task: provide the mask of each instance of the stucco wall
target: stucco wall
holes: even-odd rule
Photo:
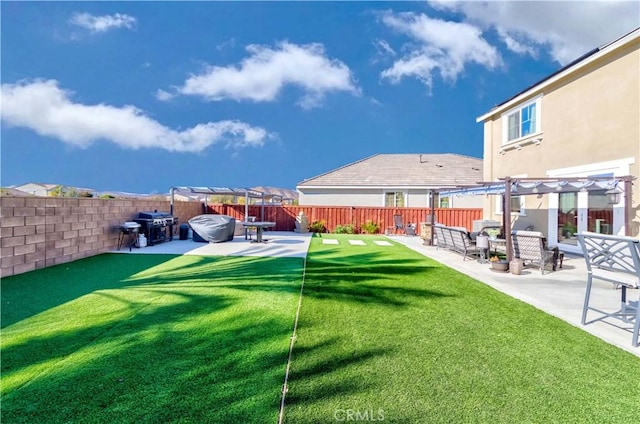
[[[427,190],[413,189],[344,189],[336,190],[330,193],[328,189],[307,189],[303,192],[299,191],[299,205],[336,206],[363,206],[380,207],[384,206],[384,193],[388,191],[400,191],[406,193],[406,202],[405,207],[429,207],[429,196]],[[449,206],[453,208],[480,208],[483,204],[482,199],[475,197],[453,197]]]
[[[502,138],[501,110],[484,122],[484,177],[488,182],[507,176],[546,177],[565,169],[568,174],[573,167],[579,174],[581,168],[590,169],[586,175],[596,175],[598,168],[615,169],[616,175],[627,175],[640,176],[640,57],[639,43],[637,39],[628,45],[600,59],[545,88],[543,92],[532,92],[522,103],[542,93],[541,110],[542,141],[539,145],[530,144],[500,153]],[[531,220],[543,226],[546,221],[543,211],[548,209],[548,195],[539,200],[534,196],[526,196],[525,207],[530,210]],[[636,183],[633,188],[631,217],[631,234],[637,236],[640,222],[640,184]],[[495,201],[489,200],[484,202],[490,216],[496,214]]]
[[[0,226],[0,276],[4,277],[107,252],[116,248],[120,231],[119,226],[126,221],[131,221],[138,216],[138,212],[154,210],[169,211],[170,206],[168,201],[106,199],[36,197],[8,197],[2,196],[0,200],[1,221]],[[198,202],[175,202],[174,213],[181,223],[203,212],[202,204]]]

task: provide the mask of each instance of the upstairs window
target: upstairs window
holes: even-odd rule
[[[525,137],[529,135],[538,133],[541,131],[540,122],[540,98],[535,99],[535,100],[517,108],[503,115],[504,129],[505,138],[502,142],[506,143]]]

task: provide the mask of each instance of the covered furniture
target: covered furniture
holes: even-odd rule
[[[603,312],[589,306],[593,279],[598,279],[612,283],[616,287],[621,287],[621,294],[620,309],[612,313],[605,313],[604,317],[614,317],[619,318],[628,323],[634,322],[632,333],[632,346],[639,346],[640,320],[640,299],[633,301],[627,299],[627,289],[640,289],[640,240],[629,237],[606,235],[589,232],[582,232],[578,234],[578,239],[583,252],[587,267],[587,284],[581,323],[585,326],[588,309],[592,309],[601,313]]]
[[[208,214],[194,216],[188,221],[193,231],[193,240],[195,241],[215,243],[229,241],[233,240],[235,228],[235,218],[226,215]]]
[[[513,257],[522,261],[524,265],[531,264],[539,266],[542,274],[544,274],[545,265],[551,264],[554,272],[557,268],[559,260],[561,269],[562,265],[562,261],[565,255],[556,248],[549,249],[546,245],[546,240],[544,236],[541,232],[520,230],[512,232],[512,239]]]

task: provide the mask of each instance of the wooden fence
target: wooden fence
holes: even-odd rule
[[[430,214],[430,208],[361,207],[337,206],[302,206],[280,205],[264,205],[264,221],[276,222],[275,231],[292,231],[295,226],[296,216],[302,211],[307,217],[310,224],[316,221],[324,220],[327,231],[332,232],[339,225],[353,224],[358,232],[361,225],[369,221],[379,225],[380,233],[384,232],[386,228],[394,225],[393,215],[400,215],[404,224],[413,223],[418,225],[422,222],[427,222]],[[435,210],[436,222],[450,226],[464,227],[471,231],[473,221],[482,219],[483,210],[481,208],[461,209],[446,208]],[[207,206],[209,213],[228,215],[240,220],[244,220],[245,210],[245,205],[235,204],[211,204]],[[260,221],[263,206],[255,205],[249,205],[248,216],[254,216]]]

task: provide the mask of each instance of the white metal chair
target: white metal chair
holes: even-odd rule
[[[588,277],[581,323],[585,326],[588,309],[593,309],[589,305],[593,278],[613,283],[615,287],[621,287],[621,297],[620,310],[606,315],[602,318],[610,316],[620,318],[627,323],[635,320],[632,336],[632,346],[639,346],[640,320],[640,299],[636,301],[627,300],[627,289],[640,289],[640,240],[629,237],[616,236],[587,232],[578,233],[578,239],[583,251],[587,267]]]

